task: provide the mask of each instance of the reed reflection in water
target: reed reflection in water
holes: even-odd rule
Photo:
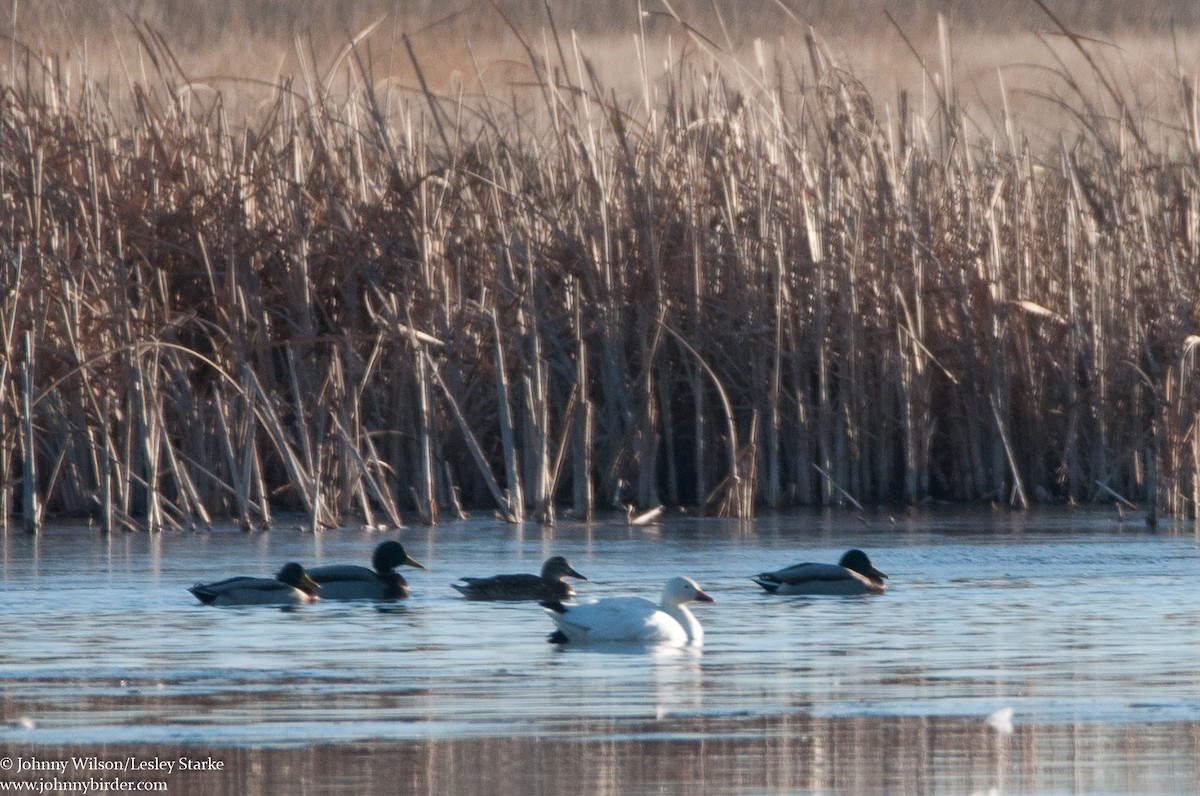
[[[170,746],[9,746],[4,754],[55,760],[91,754],[110,760],[215,760],[221,771],[177,771],[169,775],[146,773],[126,779],[163,780],[175,796],[293,796],[297,793],[375,796],[422,793],[518,795],[534,794],[741,793],[837,793],[870,794],[931,793],[1193,793],[1200,778],[1200,724],[1185,722],[1132,725],[1081,723],[1018,726],[1013,735],[999,733],[981,721],[941,717],[873,717],[827,718],[791,714],[775,716],[674,719],[634,726],[619,722],[584,722],[543,737],[505,736],[273,748]],[[88,774],[75,771],[63,778],[86,779]]]

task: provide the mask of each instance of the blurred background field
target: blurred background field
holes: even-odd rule
[[[643,49],[652,75],[660,74],[665,64],[704,52],[745,59],[758,47],[785,60],[797,53],[807,32],[814,31],[839,65],[850,70],[877,99],[892,100],[898,88],[919,90],[927,75],[917,57],[937,60],[939,20],[951,33],[961,101],[990,103],[999,97],[998,73],[1014,87],[1046,87],[1048,70],[1081,65],[1078,54],[1062,43],[1060,26],[1096,40],[1097,56],[1111,66],[1118,78],[1152,96],[1163,75],[1195,69],[1199,51],[1200,5],[1182,0],[1144,2],[1049,2],[1052,18],[1032,0],[945,0],[869,0],[859,3],[787,0],[642,2],[515,1],[439,3],[356,0],[334,3],[311,0],[216,0],[200,3],[183,0],[49,0],[45,2],[11,1],[0,32],[44,55],[54,54],[63,65],[109,81],[119,95],[126,81],[145,78],[138,25],[160,36],[189,80],[231,99],[262,96],[260,81],[277,82],[308,67],[319,71],[334,64],[352,40],[369,53],[371,74],[378,81],[415,91],[419,87],[411,59],[417,58],[430,88],[449,93],[489,91],[532,80],[522,36],[541,53],[550,30],[575,40],[609,88],[640,94],[644,77],[637,61]],[[1008,99],[1023,108],[1024,97],[1019,91]]]

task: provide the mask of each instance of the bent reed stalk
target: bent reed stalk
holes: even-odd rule
[[[567,503],[583,518],[599,508],[675,504],[744,518],[763,506],[945,501],[1134,501],[1173,516],[1195,517],[1200,493],[1200,397],[1195,366],[1200,317],[1200,101],[1185,78],[1161,136],[1112,88],[1090,97],[1073,74],[1059,74],[1075,124],[1051,147],[1035,145],[1008,115],[994,135],[975,134],[942,73],[934,109],[919,113],[907,93],[888,107],[832,61],[813,35],[794,62],[675,61],[636,98],[608,93],[575,42],[553,36],[526,46],[536,85],[471,99],[380,95],[362,52],[338,63],[349,90],[335,98],[333,73],[279,85],[262,113],[241,127],[190,87],[163,42],[148,33],[141,38],[159,83],[132,85],[128,114],[107,104],[104,88],[27,54],[0,93],[0,436],[1,514],[92,514],[107,528],[179,528],[227,515],[250,529],[284,510],[303,511],[312,529],[356,519],[398,525],[405,510],[426,523],[462,504],[550,522]]]

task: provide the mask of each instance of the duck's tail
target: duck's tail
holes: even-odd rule
[[[450,586],[469,599],[478,599],[480,595],[472,584],[464,585],[456,583],[451,583]]]
[[[771,575],[765,573],[750,578],[769,593],[773,593],[777,591],[780,586],[780,582],[774,579]]]
[[[187,590],[202,603],[206,605],[210,605],[215,601],[217,594],[209,589],[204,584],[197,584]]]

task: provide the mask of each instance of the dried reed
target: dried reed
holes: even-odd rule
[[[160,37],[141,31],[155,81],[130,84],[130,111],[106,104],[104,86],[24,52],[0,94],[0,345],[0,497],[34,529],[45,512],[96,513],[107,527],[172,528],[223,514],[249,528],[281,509],[304,511],[311,529],[359,519],[398,525],[404,510],[429,523],[459,503],[552,522],[560,502],[587,519],[601,500],[649,509],[665,500],[715,513],[750,517],[757,507],[850,502],[1131,500],[1175,516],[1195,516],[1200,492],[1200,398],[1195,365],[1200,301],[1200,106],[1190,80],[1178,77],[1176,106],[1142,112],[1095,60],[1090,75],[1059,72],[1055,102],[1076,118],[1053,147],[1040,147],[1005,113],[995,135],[979,136],[955,97],[949,32],[942,26],[938,67],[925,66],[938,101],[919,110],[906,92],[891,106],[874,97],[811,36],[800,59],[733,61],[709,39],[693,38],[703,56],[669,63],[662,82],[646,74],[639,97],[608,92],[576,41],[549,32],[540,45],[521,39],[534,87],[501,86],[479,98],[378,94],[365,51],[276,86],[267,105],[246,125],[231,123],[220,96],[196,93]]]

